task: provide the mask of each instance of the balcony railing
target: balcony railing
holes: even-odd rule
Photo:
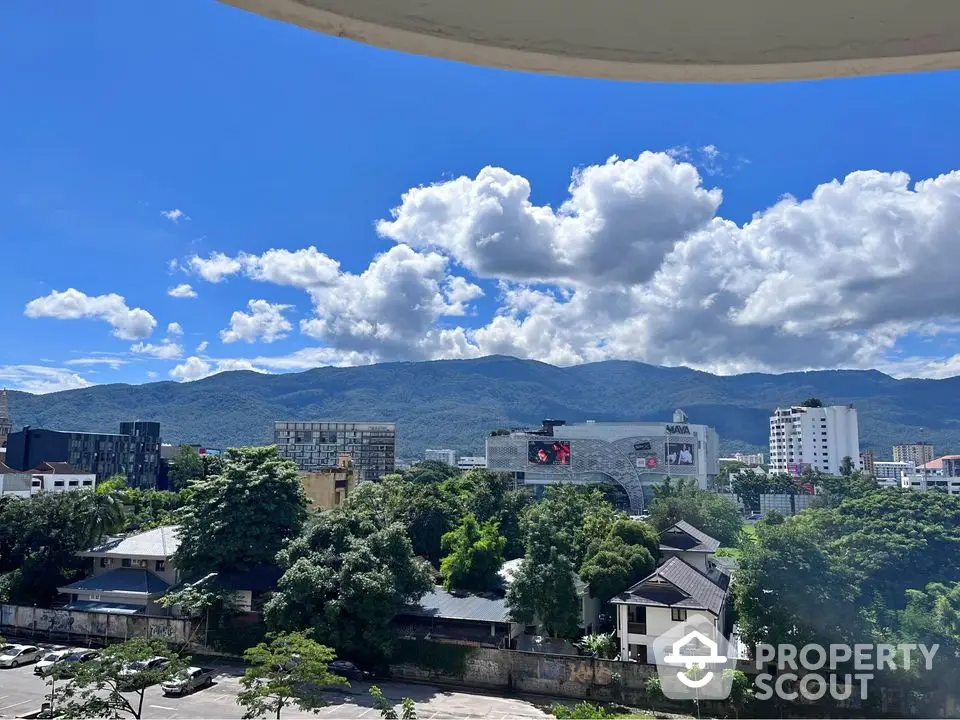
[[[646,623],[640,623],[628,622],[628,634],[646,635]]]

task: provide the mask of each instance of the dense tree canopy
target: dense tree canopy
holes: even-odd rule
[[[779,524],[757,523],[757,541],[745,545],[735,581],[736,605],[745,637],[753,641],[790,642],[797,637],[825,642],[864,641],[901,636],[909,627],[918,628],[919,609],[935,606],[928,594],[960,581],[960,498],[942,493],[925,493],[882,488],[858,481],[856,472],[836,484],[831,507],[812,508]]]
[[[504,560],[503,550],[507,540],[500,534],[497,520],[489,520],[481,525],[471,512],[463,517],[458,527],[443,537],[443,548],[445,555],[440,568],[446,590],[456,589],[480,592],[492,590],[499,584],[499,572]]]
[[[668,478],[663,484],[654,489],[654,500],[649,509],[650,521],[658,530],[662,531],[679,521],[684,520],[716,539],[723,545],[732,546],[737,544],[743,523],[739,509],[732,501],[715,493],[701,490],[694,479],[672,481]]]
[[[170,486],[175,492],[188,487],[190,483],[201,479],[205,476],[204,465],[200,455],[196,449],[188,445],[181,445],[177,453],[171,460],[169,471]]]
[[[655,569],[659,555],[659,539],[653,528],[648,524],[624,517],[617,520],[612,524],[606,536],[591,543],[579,573],[582,580],[589,584],[592,595],[604,602],[643,579]]]
[[[313,515],[302,533],[278,555],[284,571],[277,592],[265,608],[269,627],[279,630],[311,630],[318,641],[335,648],[341,654],[358,659],[375,661],[390,654],[395,643],[390,623],[400,607],[417,601],[432,584],[429,569],[415,557],[406,527],[391,516],[387,496],[390,489],[378,484],[362,484],[342,505]]]
[[[255,566],[273,563],[277,553],[288,541],[299,533],[306,515],[306,500],[295,463],[280,456],[275,446],[228,449],[221,475],[207,478],[192,484],[186,503],[176,514],[180,530],[180,544],[177,554],[177,565],[186,578],[215,571],[242,570]]]
[[[90,527],[88,512],[93,494],[86,491],[61,493],[43,493],[27,499],[0,497],[0,602],[46,606],[57,594],[57,588],[81,578],[90,567],[90,561],[76,557],[77,552],[89,547]]]

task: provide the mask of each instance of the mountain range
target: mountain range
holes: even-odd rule
[[[671,420],[673,409],[683,408],[691,422],[715,426],[720,436],[722,452],[766,450],[770,410],[815,397],[827,404],[854,404],[859,412],[861,448],[875,450],[878,459],[890,457],[892,444],[922,440],[933,443],[938,454],[960,450],[960,377],[938,380],[896,379],[877,371],[848,370],[718,376],[681,367],[669,368],[628,361],[611,361],[561,368],[539,362],[491,355],[480,359],[390,363],[346,368],[323,367],[292,374],[269,375],[246,371],[225,372],[190,383],[162,382],[138,385],[112,384],[42,395],[9,391],[10,412],[15,425],[116,433],[121,420],[159,420],[165,442],[188,442],[218,448],[271,441],[273,420],[314,420],[393,421],[398,423],[398,458],[421,458],[424,448],[452,448],[463,454],[483,454],[485,438],[493,428],[536,426],[545,418],[583,421]]]

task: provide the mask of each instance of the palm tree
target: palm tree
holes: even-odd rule
[[[92,545],[98,544],[108,535],[122,529],[126,523],[126,516],[123,502],[119,491],[108,485],[102,493],[100,487],[93,493],[89,493],[86,498],[86,530],[88,543]]]

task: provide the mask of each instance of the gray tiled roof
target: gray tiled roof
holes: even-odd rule
[[[697,569],[677,557],[671,557],[652,574],[624,592],[612,599],[613,604],[626,604],[706,610],[718,616],[721,611],[726,592]]]
[[[490,598],[469,593],[449,592],[436,585],[432,591],[427,592],[421,599],[418,606],[404,608],[397,614],[402,615],[424,617],[432,617],[441,619],[504,623],[509,621],[505,598]]]
[[[100,556],[165,559],[171,557],[179,547],[179,541],[176,526],[162,526],[152,530],[126,537],[112,538],[101,545],[87,550],[79,554],[87,556]]]
[[[689,523],[681,520],[665,530],[660,535],[660,549],[684,552],[702,552],[711,553],[716,551],[720,546],[720,542],[700,530]],[[678,530],[683,535],[671,537],[671,531]]]
[[[85,579],[59,589],[60,592],[68,594],[82,591],[87,592],[108,592],[141,593],[151,595],[164,592],[170,588],[169,584],[149,571],[130,568],[118,568],[99,575],[92,576]]]

